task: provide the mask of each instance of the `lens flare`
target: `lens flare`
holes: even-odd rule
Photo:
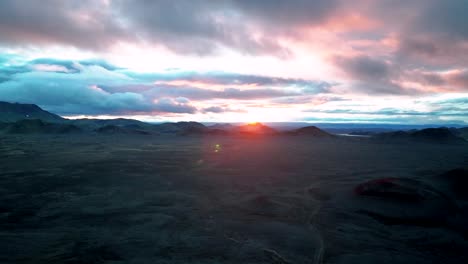
[[[214,148],[214,152],[217,153],[221,151],[221,144],[215,144]]]

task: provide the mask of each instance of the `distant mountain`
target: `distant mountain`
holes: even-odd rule
[[[192,134],[203,133],[209,130],[206,126],[200,123],[196,122],[179,122],[175,123],[166,123],[155,125],[153,125],[152,130],[162,134]]]
[[[4,128],[0,129],[5,133],[10,134],[64,134],[79,133],[83,131],[77,126],[71,124],[59,123],[50,123],[37,119],[24,119],[26,120],[21,120],[13,123],[9,123],[1,126]]]
[[[311,126],[307,126],[291,131],[287,132],[287,134],[296,135],[304,135],[323,138],[328,138],[335,137],[335,136],[318,128],[319,127]]]
[[[145,135],[149,135],[152,134],[148,131],[141,128],[130,125],[126,126],[109,125],[105,125],[94,130],[96,133],[109,135],[112,134],[132,134]]]
[[[273,135],[277,134],[292,135],[305,135],[324,138],[335,136],[315,126],[307,126],[298,128],[299,125],[307,125],[307,123],[284,123],[282,129],[279,123],[274,123],[280,131],[261,123],[253,123],[245,125],[234,125],[226,123],[220,123],[207,126],[197,122],[186,122],[151,124],[136,120],[120,118],[114,119],[83,119],[69,120],[44,110],[33,104],[8,103],[0,101],[0,133],[21,133],[25,134],[38,133],[72,133],[83,132],[103,134],[157,134],[180,135]],[[422,126],[416,127],[421,129],[405,130],[379,133],[389,129],[370,125],[365,129],[358,128],[357,124],[350,124],[346,127],[343,123],[338,130],[346,129],[347,133],[362,135],[370,135],[374,138],[385,140],[411,140],[437,142],[465,142],[468,138],[468,127],[455,126],[450,128],[427,128]],[[337,133],[335,126],[326,130],[332,133]],[[406,126],[403,128],[411,128]]]
[[[226,131],[233,129],[235,126],[231,124],[227,123],[216,123],[216,124],[208,126],[208,128],[213,129],[227,130]]]
[[[20,120],[29,119],[39,119],[46,122],[55,122],[57,123],[67,120],[55,114],[53,114],[40,108],[40,107],[34,104],[25,104],[15,103],[1,102],[0,100],[0,122],[15,122]]]
[[[135,129],[143,129],[153,127],[149,124],[141,121],[130,119],[119,118],[115,119],[80,119],[70,120],[69,122],[74,125],[78,126],[86,130],[95,130],[101,127],[108,126],[112,126],[125,127]]]
[[[377,134],[378,135],[373,136],[378,139],[389,140],[412,140],[429,142],[452,143],[462,142],[466,142],[464,139],[454,134],[452,130],[448,128],[444,127],[439,128],[428,128],[419,130],[401,131],[390,132]]]

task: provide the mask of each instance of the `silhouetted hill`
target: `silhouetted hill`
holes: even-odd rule
[[[55,114],[53,114],[40,108],[40,107],[34,104],[25,104],[15,103],[1,102],[0,100],[0,122],[14,122],[25,119],[39,119],[43,121],[50,122],[63,122],[65,119]]]
[[[277,134],[278,132],[274,129],[270,127],[266,126],[261,123],[250,123],[252,124],[243,125],[235,127],[231,129],[232,133],[243,134],[269,134],[267,135]]]
[[[218,129],[227,131],[233,129],[235,126],[231,124],[227,123],[216,123],[216,124],[208,126],[211,129]]]
[[[291,131],[287,132],[287,134],[296,135],[306,135],[316,137],[320,137],[324,138],[329,137],[327,138],[333,137],[335,136],[318,128],[314,126],[306,126],[308,127],[304,127]]]
[[[150,132],[133,126],[132,125],[126,126],[109,125],[105,125],[96,129],[95,132],[101,134],[130,134],[147,135],[151,134]]]
[[[207,131],[208,129],[206,126],[200,123],[196,122],[179,122],[175,123],[166,123],[155,125],[153,125],[152,130],[163,134],[192,134],[196,132],[199,133]]]
[[[448,128],[444,127],[438,128],[430,128],[418,130],[403,131],[399,131],[383,133],[378,134],[373,137],[384,140],[408,140],[421,141],[432,142],[449,143],[466,142],[464,139],[456,135]]]
[[[47,134],[51,133],[52,134],[60,134],[79,133],[83,131],[80,128],[74,125],[69,124],[57,123],[50,123],[37,119],[27,119],[23,120],[8,124],[2,128],[4,132],[10,134],[43,134],[41,133]]]
[[[142,129],[149,128],[152,126],[149,124],[141,121],[130,119],[119,118],[115,119],[82,119],[70,120],[71,124],[75,125],[87,130],[95,130],[101,127],[109,126],[113,126],[124,127],[135,129]]]

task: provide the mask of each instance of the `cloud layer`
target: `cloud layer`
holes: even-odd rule
[[[6,56],[0,66],[0,73],[3,79],[0,83],[0,98],[7,101],[39,104],[49,110],[66,115],[111,115],[183,113],[191,114],[199,112],[206,113],[218,113],[231,111],[231,108],[217,105],[209,106],[210,102],[217,99],[237,101],[252,101],[260,99],[270,100],[275,98],[290,97],[301,97],[311,94],[323,93],[332,86],[324,81],[312,81],[301,79],[282,78],[219,72],[212,72],[202,73],[196,72],[138,73],[119,68],[102,61],[96,60],[73,61],[48,59],[35,59],[19,65],[10,65]],[[204,102],[198,107],[193,104]]]
[[[468,37],[467,0],[438,1],[360,0],[356,1],[334,0],[298,0],[284,1],[242,0],[194,1],[174,0],[135,1],[125,0],[71,1],[49,0],[27,2],[5,0],[0,2],[0,100],[36,103],[63,114],[74,115],[120,115],[135,114],[158,115],[193,115],[200,118],[236,112],[239,116],[255,112],[259,118],[265,117],[265,109],[283,111],[286,119],[314,119],[303,113],[337,115],[340,108],[359,114],[370,114],[376,102],[404,102],[401,111],[379,111],[381,116],[397,116],[403,113],[422,113],[443,119],[455,115],[446,108],[440,109],[433,106],[433,98],[468,99]],[[412,101],[425,100],[425,109],[411,109]],[[355,109],[347,109],[344,104],[350,101],[359,102]],[[326,108],[337,107],[335,112]],[[462,114],[461,121],[468,121]]]

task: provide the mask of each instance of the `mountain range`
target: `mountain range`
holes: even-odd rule
[[[25,104],[15,103],[1,102],[0,100],[0,122],[14,122],[26,119],[39,119],[46,122],[63,122],[65,119],[55,114],[49,112],[42,109],[38,106],[34,104]]]
[[[337,136],[314,126],[308,126],[287,130],[278,130],[260,123],[251,123],[242,125],[224,124],[213,124],[209,126],[196,122],[186,122],[151,124],[136,120],[119,118],[115,119],[67,119],[47,111],[34,104],[27,104],[0,102],[0,133],[9,134],[49,134],[92,133],[104,135],[126,134],[143,135],[198,135],[202,134],[211,135],[277,135],[306,136],[320,138],[332,138]],[[377,140],[390,141],[405,141],[409,140],[439,142],[462,142],[468,139],[468,127],[460,128],[452,128],[440,127],[438,128],[430,128],[384,132],[370,131],[367,135]],[[359,131],[358,134],[366,134],[367,131]]]

